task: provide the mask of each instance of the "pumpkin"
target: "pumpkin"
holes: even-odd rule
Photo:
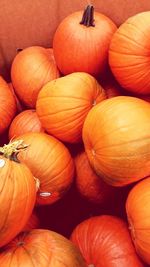
[[[68,190],[72,184],[73,180],[74,172],[74,165],[73,160],[68,150],[63,143],[62,143],[55,138],[45,133],[34,133],[30,132],[20,136],[15,140],[22,140],[29,146],[24,150],[20,151],[18,156],[19,160],[27,165],[30,169],[34,176],[34,177],[38,178],[40,182],[40,186],[39,190],[37,194],[37,204],[51,204],[59,200]]]
[[[99,102],[106,98],[105,92],[95,78],[88,74],[83,72],[78,72],[76,73],[70,74],[64,77],[59,78],[46,84],[41,90],[38,96],[37,101],[36,108],[37,114],[40,120],[42,125],[46,131],[50,134],[54,136],[62,141],[72,143],[76,143],[81,141],[82,133],[82,127],[86,116],[91,108]]]
[[[84,11],[73,12],[73,13],[65,18],[58,26],[54,35],[53,44],[54,54],[56,61],[58,67],[62,73],[66,75],[75,72],[86,72],[94,76],[98,76],[99,74],[104,72],[107,64],[108,52],[109,44],[112,37],[117,28],[112,20],[106,16],[98,12],[94,13],[94,9],[92,5],[88,5]]]
[[[0,198],[0,247],[4,246],[9,242],[23,229],[27,222],[31,214],[35,204],[36,196],[36,187],[35,180],[31,172],[27,166],[19,162],[17,158],[17,155],[21,149],[25,149],[26,145],[21,140],[16,142],[11,143],[0,148],[0,193],[1,191]]]
[[[16,116],[11,123],[9,129],[9,139],[12,139],[18,137],[18,136],[23,134],[27,132],[43,132],[44,130],[42,127],[41,122],[40,122],[38,117],[36,113],[36,110],[32,109],[31,110],[27,110],[23,111]]]
[[[40,221],[38,216],[36,212],[34,211],[33,211],[26,224],[22,231],[25,231],[23,232],[28,231],[32,231],[30,230],[35,229],[39,228],[40,224]]]
[[[52,49],[47,49],[43,47],[37,46],[31,46],[19,52],[15,57],[12,63],[11,70],[11,78],[14,89],[16,94],[19,98],[26,106],[31,108],[35,108],[35,107],[37,96],[39,92],[43,85],[45,85],[47,82],[59,77],[59,73],[57,68],[55,62]]]
[[[129,226],[131,233],[132,239],[136,248],[137,252],[146,263],[150,264],[150,230],[149,232],[150,226],[150,211],[149,207],[150,197],[150,178],[147,178],[141,181],[133,187],[128,196],[126,203],[126,209],[129,225]]]
[[[91,167],[88,160],[87,156],[84,150],[81,151],[81,152],[76,155],[74,159],[75,161],[76,173],[75,178],[76,186],[78,190],[83,197],[91,202],[100,204],[104,204],[114,197],[116,192],[115,188],[110,186],[103,181],[94,171]]]
[[[138,98],[126,96],[120,96],[105,100],[91,109],[86,118],[83,128],[83,140],[85,148],[89,161],[95,172],[99,175],[109,184],[115,186],[123,186],[139,180],[150,174],[150,105],[145,101]]]
[[[16,111],[16,104],[15,99],[7,84],[4,79],[0,76],[0,134],[2,134],[9,126],[12,120],[15,115]]]
[[[17,108],[17,113],[19,113],[23,111],[24,109],[23,105],[22,104],[19,100],[14,91],[14,90],[13,86],[11,82],[8,83],[9,88],[11,91],[15,99]]]
[[[29,232],[22,233],[18,236],[5,248],[3,250],[0,255],[0,267],[21,267],[26,266],[31,267],[35,266],[40,267],[47,267],[45,266],[52,267],[56,266],[59,267],[87,267],[78,249],[68,239],[57,233],[52,231],[41,229],[35,229]]]
[[[113,36],[110,44],[109,55],[109,63],[112,71],[114,75],[122,87],[132,92],[142,94],[150,94],[150,78],[149,73],[150,69],[149,58],[149,37],[150,31],[148,26],[150,22],[150,11],[146,12],[142,12],[131,17],[126,20],[119,28]]]
[[[128,267],[126,266],[135,267],[144,267],[142,263],[136,254],[135,249],[132,243],[127,226],[125,222],[119,218],[113,216],[107,215],[102,215],[100,216],[95,216],[85,220],[76,226],[71,235],[71,241],[78,247],[86,262],[88,267],[117,267],[115,266],[122,267]]]

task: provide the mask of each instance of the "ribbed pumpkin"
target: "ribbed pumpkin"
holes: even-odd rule
[[[35,180],[31,172],[26,165],[23,164],[17,161],[17,153],[22,149],[26,147],[21,141],[18,142],[14,142],[4,146],[5,147],[0,147],[0,193],[0,247],[4,246],[9,242],[23,229],[31,215],[33,209],[35,204],[36,196],[36,187]]]
[[[39,179],[40,183],[40,187],[37,196],[37,204],[51,204],[55,202],[61,198],[71,186],[73,180],[74,170],[74,164],[71,156],[68,149],[66,148],[64,144],[59,141],[55,138],[47,134],[43,133],[34,133],[30,132],[32,133],[27,133],[18,137],[17,140],[23,140],[28,146],[26,150],[20,152],[18,156],[19,160],[27,165],[30,169],[35,177]]]
[[[144,266],[136,254],[135,249],[132,243],[127,226],[124,221],[114,216],[103,215],[99,216],[92,217],[82,222],[78,225],[76,227],[73,231],[71,237],[71,241],[76,244],[79,248],[83,256],[86,261],[88,267],[128,267],[126,266],[135,267],[144,267]]]
[[[100,175],[108,184],[116,186],[123,186],[139,180],[149,175],[150,173],[150,107],[149,103],[138,98],[126,96],[118,96],[104,101],[96,105],[88,114],[83,127],[83,139],[86,152],[91,165],[98,175]]]
[[[37,96],[39,92],[43,85],[50,81],[59,77],[59,73],[57,68],[55,62],[53,55],[53,50],[38,46],[34,46],[26,48],[17,54],[12,63],[11,70],[11,78],[14,89],[16,94],[19,98],[26,106],[31,108],[35,108],[35,107]]]
[[[149,59],[150,49],[150,30],[149,26],[150,22],[150,11],[146,11],[148,12],[143,12],[135,15],[126,20],[119,28],[115,33],[112,38],[110,45],[109,54],[109,63],[112,71],[114,75],[118,81],[123,87],[132,92],[144,94],[150,93],[150,63]]]
[[[11,121],[15,115],[16,111],[16,104],[15,99],[7,84],[4,79],[0,76],[0,134],[4,132],[8,127],[10,125]]]
[[[31,110],[27,110],[23,111],[16,116],[11,123],[10,127],[9,128],[9,139],[15,138],[27,132],[44,132],[44,129],[43,129],[40,121],[36,113],[36,110],[32,109]]]
[[[106,98],[105,92],[95,78],[88,74],[83,72],[79,72],[77,73],[73,73],[64,77],[59,78],[46,84],[41,90],[38,96],[36,107],[37,114],[44,128],[48,133],[53,135],[57,138],[65,142],[75,143],[81,141],[82,129],[84,121],[90,109],[95,105]]]
[[[24,266],[29,267],[37,266],[36,267],[66,267],[87,267],[78,249],[66,238],[61,235],[51,231],[39,229],[35,229],[29,232],[23,233],[18,236],[5,248],[3,250],[0,254],[0,267],[22,267]]]
[[[129,194],[127,199],[126,206],[127,215],[129,223],[130,226],[129,226],[134,244],[138,253],[146,263],[150,264],[150,211],[149,205],[150,201],[150,178],[148,178],[141,181],[133,187]]]
[[[63,74],[69,74],[75,72],[86,72],[94,76],[96,76],[104,71],[107,65],[108,53],[109,44],[112,37],[117,28],[111,19],[104,15],[98,12],[94,13],[94,9],[92,5],[88,5],[84,12],[81,11],[75,12],[65,18],[60,24],[56,30],[54,35],[53,44],[54,54],[58,67]]]

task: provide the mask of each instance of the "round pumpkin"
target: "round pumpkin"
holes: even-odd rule
[[[20,136],[16,139],[22,140],[29,146],[24,150],[20,151],[18,156],[19,160],[27,165],[30,169],[34,176],[34,177],[38,178],[40,182],[40,186],[39,190],[37,194],[37,204],[51,204],[57,201],[64,196],[64,195],[68,190],[72,184],[73,180],[74,172],[74,163],[69,151],[64,144],[59,141],[55,138],[45,133],[34,133],[30,132]]]
[[[2,77],[0,75],[0,134],[2,134],[9,126],[12,120],[15,115],[16,111],[16,104],[15,99],[11,91],[10,90],[8,85]]]
[[[22,233],[18,236],[5,248],[3,250],[0,255],[0,267],[21,267],[26,266],[31,267],[35,266],[40,267],[47,267],[45,266],[52,267],[56,266],[59,267],[87,267],[79,251],[68,239],[57,233],[52,231],[41,229],[35,229],[29,232]]]
[[[50,134],[61,140],[61,141],[73,143],[81,141],[82,133],[82,129],[84,121],[90,109],[99,102],[107,98],[103,89],[100,85],[95,78],[88,74],[83,72],[78,72],[76,73],[70,74],[64,77],[59,78],[46,84],[41,90],[38,96],[36,107],[37,114],[45,130]]]
[[[94,76],[97,76],[105,70],[107,64],[109,43],[113,35],[117,28],[113,21],[109,18],[103,14],[98,12],[94,12],[94,7],[89,4],[83,12],[81,11],[75,12],[68,16],[61,22],[56,31],[54,35],[53,44],[54,54],[58,67],[62,73],[66,75],[75,72],[86,72]]]
[[[150,107],[149,103],[138,98],[126,96],[120,96],[105,100],[94,107],[92,109],[87,116],[83,128],[83,140],[86,152],[90,163],[96,173],[102,177],[104,181],[114,186],[123,186],[139,180],[150,174]]]
[[[114,35],[111,41],[109,52],[109,63],[112,71],[114,75],[120,84],[125,88],[130,91],[135,93],[146,94],[150,93],[150,78],[149,71],[150,73],[149,53],[150,49],[149,45],[150,39],[149,37],[150,33],[149,25],[150,21],[150,11],[146,11],[148,12],[144,12],[134,15],[136,16],[131,17],[121,25]]]
[[[91,167],[86,154],[84,150],[83,150],[75,156],[74,160],[75,160],[76,173],[75,177],[75,181],[77,189],[83,197],[91,202],[99,204],[104,204],[111,200],[115,195],[116,191],[114,187],[110,186],[103,181],[94,171]]]
[[[127,199],[126,206],[127,215],[129,224],[129,228],[131,232],[132,239],[136,248],[137,252],[146,263],[150,264],[150,231],[149,233],[150,225],[150,211],[149,207],[150,199],[150,178],[146,178],[134,186],[130,192]]]
[[[92,217],[82,222],[76,226],[72,233],[71,237],[71,241],[78,247],[86,262],[88,267],[128,267],[126,266],[135,267],[144,267],[144,266],[136,254],[135,249],[132,243],[126,223],[122,220],[116,217],[107,215],[98,216]]]
[[[14,89],[16,94],[19,98],[27,107],[34,108],[36,103],[37,97],[38,94],[43,85],[44,85],[49,81],[50,81],[59,77],[59,73],[56,65],[55,62],[52,49],[47,49],[43,47],[37,46],[34,46],[24,49],[16,55],[12,63],[11,70],[11,78]]]
[[[0,193],[1,191],[0,198],[0,247],[4,246],[9,242],[23,229],[27,222],[31,214],[35,204],[36,196],[36,187],[35,180],[31,172],[27,166],[17,160],[17,155],[21,149],[25,149],[27,147],[22,143],[22,139],[18,142],[14,142],[4,146],[0,148]]]
[[[32,109],[31,110],[27,110],[23,111],[16,116],[12,121],[9,128],[9,138],[10,140],[19,136],[27,132],[44,132],[44,129],[43,129],[40,121],[36,113],[36,110]]]

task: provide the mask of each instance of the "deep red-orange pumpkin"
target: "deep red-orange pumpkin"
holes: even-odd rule
[[[0,134],[4,132],[8,127],[12,120],[15,115],[16,111],[16,104],[15,99],[11,91],[10,90],[8,85],[2,77],[0,75]]]
[[[47,49],[43,47],[37,46],[33,46],[25,49],[18,53],[14,59],[12,64],[11,71],[11,78],[12,82],[15,92],[19,98],[27,107],[34,108],[36,103],[37,96],[39,92],[43,85],[44,85],[49,81],[50,81],[59,77],[59,73],[57,68],[55,62],[52,49]]]
[[[150,74],[149,76],[150,68],[150,63],[149,59],[150,49],[150,31],[149,27],[150,21],[150,11],[146,11],[148,12],[143,12],[135,15],[126,20],[119,28],[115,33],[112,38],[109,51],[109,63],[112,71],[114,75],[118,81],[123,87],[132,92],[144,94],[150,93]]]
[[[52,231],[40,229],[35,229],[29,232],[22,233],[18,236],[5,248],[3,250],[0,255],[0,267],[21,267],[26,266],[31,267],[35,266],[40,267],[57,267],[86,267],[84,260],[79,251],[68,239],[57,233]]]
[[[95,76],[103,72],[107,64],[108,52],[109,44],[112,37],[117,28],[111,19],[104,15],[98,12],[94,12],[94,7],[90,5],[85,9],[84,13],[81,11],[75,12],[68,16],[61,22],[56,31],[54,35],[53,44],[54,54],[58,67],[62,73],[66,75],[70,73],[83,71]]]
[[[83,139],[86,152],[91,165],[99,176],[100,175],[107,183],[116,186],[123,186],[139,180],[150,174],[150,107],[149,103],[138,98],[126,96],[120,96],[105,100],[94,107],[92,109],[87,116],[83,128]]]
[[[24,163],[29,167],[32,172],[34,176],[40,180],[40,186],[39,190],[37,194],[37,204],[51,204],[62,198],[64,194],[68,191],[72,183],[74,174],[74,164],[71,156],[68,149],[66,148],[64,144],[59,141],[55,138],[47,134],[43,133],[34,133],[30,132],[20,136],[16,139],[23,140],[28,146],[26,150],[20,152],[18,156],[19,160]]]
[[[127,199],[126,206],[127,215],[130,227],[129,227],[131,232],[132,238],[135,246],[138,253],[146,263],[150,264],[150,211],[149,205],[150,201],[150,178],[147,178],[135,185],[130,192]]]
[[[81,195],[85,197],[88,200],[94,203],[102,204],[106,203],[111,200],[113,196],[114,196],[116,191],[114,187],[110,186],[103,181],[94,171],[90,165],[86,154],[85,151],[82,151],[76,155],[74,159],[75,161],[76,172],[75,179],[76,184],[77,188]]]
[[[36,107],[37,114],[44,128],[48,133],[53,135],[57,138],[63,141],[73,143],[81,141],[82,129],[84,121],[90,109],[95,105],[106,98],[104,90],[94,77],[86,73],[82,72],[77,72],[57,79],[46,84],[41,90],[38,96]]]
[[[71,239],[79,248],[85,260],[86,260],[87,266],[92,267],[128,267],[126,266],[135,267],[144,267],[140,260],[136,254],[135,249],[132,243],[127,226],[122,220],[118,218],[113,216],[104,215],[100,216],[92,217],[82,222],[74,229],[72,234]]]
[[[27,222],[31,214],[35,204],[36,196],[36,187],[35,180],[31,172],[27,166],[19,162],[16,162],[17,158],[17,154],[24,146],[22,142],[17,142],[11,143],[0,148],[0,192],[0,247],[4,246],[9,242],[23,229]]]
[[[36,110],[32,109],[31,110],[27,110],[23,111],[16,116],[11,123],[10,127],[9,128],[9,138],[10,140],[19,136],[27,132],[44,132],[44,129],[43,129],[40,121],[36,113]]]

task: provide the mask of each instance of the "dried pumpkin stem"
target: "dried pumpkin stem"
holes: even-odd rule
[[[7,158],[8,158],[14,161],[19,162],[19,159],[18,161],[17,156],[20,150],[26,149],[29,146],[23,143],[25,142],[22,140],[16,140],[18,141],[16,141],[11,142],[10,140],[10,143],[6,145],[6,144],[2,147],[0,147],[0,154]]]
[[[94,7],[92,5],[88,5],[84,11],[81,22],[79,23],[88,27],[93,26],[91,27],[95,27],[94,20]]]

